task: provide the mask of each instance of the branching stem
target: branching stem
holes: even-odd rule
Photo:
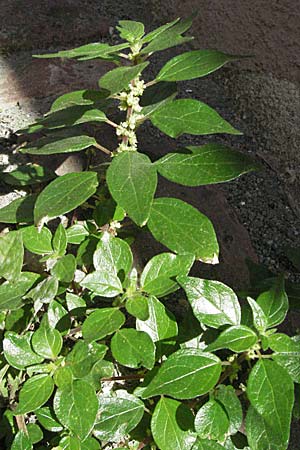
[[[26,426],[25,419],[24,415],[16,415],[16,422],[19,430],[24,432],[27,436],[28,435],[28,431]]]
[[[100,150],[106,154],[111,155],[112,153],[112,152],[103,146],[97,143],[96,143],[92,145],[95,145],[93,146]]]

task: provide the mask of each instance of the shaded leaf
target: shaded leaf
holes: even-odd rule
[[[99,408],[98,415],[99,419],[97,419],[94,429],[94,434],[100,441],[106,441],[119,442],[123,438],[138,425],[142,418],[144,413],[144,405],[142,401],[133,395],[124,390],[117,390],[115,394],[110,396],[104,395],[99,395]]]
[[[0,208],[0,223],[18,223],[20,224],[25,223],[30,223],[34,220],[33,216],[33,212],[34,206],[37,196],[37,194],[33,194],[18,198],[2,208]]]
[[[116,275],[122,270],[127,275],[131,268],[133,260],[133,256],[130,248],[126,241],[112,236],[106,232],[102,235],[101,239],[97,245],[97,249],[93,256],[93,262],[95,269],[101,271],[110,272]]]
[[[44,374],[40,374],[34,376],[26,381],[22,387],[19,394],[19,403],[15,412],[15,414],[24,414],[35,410],[39,408],[45,404],[48,400],[52,394],[54,387],[54,383],[50,375]]]
[[[103,122],[107,122],[107,117],[105,113],[100,109],[92,108],[89,106],[71,106],[71,107],[54,112],[49,114],[38,122],[41,125],[49,129],[55,129],[74,126],[86,123],[94,122],[96,123]],[[104,101],[102,106],[103,110],[106,106]],[[88,138],[84,135],[84,139]],[[85,141],[82,139],[82,144]]]
[[[300,383],[300,342],[297,340],[295,340],[284,334],[278,333],[268,336],[268,343],[270,347],[274,352],[271,358],[275,361],[281,366],[285,368],[295,383]]]
[[[283,322],[285,318],[289,308],[288,298],[286,293],[284,289],[284,277],[279,277],[274,284],[270,290],[262,293],[257,299],[257,303],[260,307],[264,313],[267,319],[267,327],[269,328],[278,325]]]
[[[155,126],[170,137],[176,138],[183,134],[202,135],[222,133],[233,134],[237,135],[242,134],[234,128],[226,121],[213,109],[204,103],[193,99],[179,99],[168,103],[154,112],[151,116],[151,120],[154,126]]]
[[[123,313],[117,308],[101,308],[91,314],[84,322],[82,328],[82,332],[84,339],[90,342],[94,341],[99,340],[111,334],[117,330],[123,325],[125,321],[125,317]]]
[[[195,429],[200,438],[203,439],[208,438],[220,441],[224,441],[226,433],[228,432],[229,426],[229,422],[228,417],[226,413],[220,404],[214,400],[210,400],[201,406],[196,415],[195,420]]]
[[[22,272],[21,275],[16,282],[5,282],[0,285],[0,310],[14,310],[19,308],[22,304],[22,298],[37,280],[39,278],[39,274],[34,273],[30,272]]]
[[[84,45],[73,49],[60,51],[59,52],[46,54],[32,55],[37,58],[68,58],[91,59],[111,59],[111,55],[125,48],[129,48],[129,44],[125,43],[113,46],[111,46],[105,43],[99,43],[97,42]]]
[[[273,361],[260,359],[253,368],[248,379],[247,394],[251,404],[262,417],[267,425],[275,432],[280,434],[283,448],[287,448],[289,438],[290,430],[291,417],[294,400],[294,387],[293,382],[286,370]]]
[[[153,342],[157,342],[161,341],[161,347],[167,346],[174,343],[178,334],[178,327],[174,315],[168,311],[162,303],[157,299],[153,296],[148,297],[148,311],[149,317],[145,320],[136,320],[136,326],[137,330],[143,331],[147,333],[151,338]]]
[[[81,173],[71,173],[63,175],[50,183],[40,194],[37,199],[34,210],[35,224],[43,223],[61,215],[71,211],[79,206],[95,193],[98,185],[97,172],[83,172]]]
[[[3,345],[4,355],[7,361],[11,366],[21,370],[31,365],[41,363],[44,359],[44,358],[36,354],[32,349],[30,341],[33,333],[29,332],[23,335],[19,335],[16,333],[11,331],[5,333],[5,337],[3,341]]]
[[[220,282],[211,280],[205,280],[193,277],[180,276],[176,279],[183,288],[192,307],[194,314],[198,320],[206,325],[214,328],[218,328],[223,325],[227,324],[234,325],[239,325],[241,317],[241,309],[236,295],[231,288]]]
[[[53,404],[55,413],[60,422],[81,440],[86,439],[92,430],[96,419],[98,408],[98,400],[94,389],[86,382],[82,380],[75,380],[67,389],[58,389],[55,395]]]
[[[196,259],[200,260],[205,263],[214,264],[218,262],[218,258],[219,248],[213,226],[209,219],[195,208],[181,200],[174,198],[156,198],[152,204],[148,226],[155,239],[163,244],[176,253],[194,255]]]
[[[142,398],[148,398],[153,396],[165,394],[178,399],[187,399],[202,395],[210,391],[216,384],[219,378],[221,371],[221,363],[218,357],[212,354],[198,350],[198,349],[189,348],[179,350],[172,354],[163,363],[156,374],[142,394]]]
[[[173,279],[179,275],[186,275],[190,269],[194,261],[193,255],[177,255],[170,253],[160,253],[162,254],[155,255],[146,265],[142,273],[140,282],[142,290],[158,297],[167,295],[179,289],[179,284]]]
[[[10,231],[10,232],[1,237],[0,238],[0,276],[10,281],[16,281],[20,277],[23,264],[24,250],[23,245],[22,234],[18,231]]]
[[[63,257],[59,259],[51,270],[51,274],[57,278],[57,279],[63,283],[69,283],[73,280],[75,271],[76,269],[76,261],[75,256],[71,254],[68,254],[63,256]]]
[[[121,364],[127,367],[135,368],[144,367],[150,369],[154,366],[155,360],[155,347],[153,342],[149,335],[142,331],[138,331],[132,328],[125,328],[116,332],[111,341],[111,350],[114,358]]]
[[[141,226],[145,225],[149,217],[151,207],[157,184],[157,174],[154,166],[146,155],[137,152],[125,151],[115,156],[107,172],[107,181],[110,192],[115,201],[127,212],[129,216],[137,225]]]
[[[140,105],[143,107],[141,113],[146,116],[150,116],[151,114],[162,106],[171,101],[176,97],[177,93],[177,87],[176,83],[161,82],[151,86],[146,89],[140,101]]]
[[[10,185],[17,186],[26,186],[38,184],[48,181],[56,177],[54,172],[47,168],[34,163],[35,164],[29,164],[22,166],[20,166],[16,169],[12,171],[7,173],[3,173],[2,177],[4,182]]]
[[[194,417],[190,409],[185,405],[173,399],[161,397],[155,408],[151,421],[151,429],[154,440],[160,450],[168,450],[172,449],[189,450],[191,449],[196,439],[196,435],[193,431],[194,427],[193,426]]]
[[[140,320],[147,320],[149,317],[148,298],[144,296],[138,294],[128,299],[127,300],[125,306],[128,313]]]
[[[98,295],[109,298],[114,297],[123,292],[123,290],[121,282],[117,275],[110,272],[100,271],[102,270],[98,270],[91,273],[86,276],[80,283],[81,286],[90,290],[94,293]]]
[[[119,67],[108,72],[100,78],[99,83],[99,87],[105,89],[109,91],[111,95],[121,92],[125,88],[127,89],[130,82],[135,78],[148,66],[149,62],[144,62],[134,66],[123,67]]]
[[[229,420],[229,427],[228,431],[231,435],[237,433],[241,426],[243,421],[243,413],[241,403],[235,392],[234,386],[219,385],[215,392],[215,399],[222,405],[226,412],[228,416]]]
[[[78,90],[64,94],[56,99],[53,103],[51,107],[50,112],[51,113],[58,111],[75,106],[81,105],[79,106],[93,105],[98,106],[103,103],[108,94],[108,92],[104,90]]]
[[[63,428],[61,424],[58,421],[56,417],[52,408],[50,407],[45,406],[35,411],[35,415],[36,415],[39,422],[46,430],[53,432],[60,432]]]

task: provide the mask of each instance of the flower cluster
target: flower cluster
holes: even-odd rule
[[[137,77],[133,82],[128,85],[128,92],[124,91],[119,94],[118,97],[120,101],[119,108],[122,111],[126,111],[130,110],[130,114],[127,115],[126,121],[120,123],[120,125],[116,128],[116,132],[117,136],[122,137],[126,137],[126,140],[121,142],[118,147],[118,152],[132,150],[137,150],[137,139],[135,130],[137,126],[137,122],[143,119],[145,117],[141,114],[142,108],[139,103],[145,88],[145,82]]]

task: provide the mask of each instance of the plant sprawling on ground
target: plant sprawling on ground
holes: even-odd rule
[[[31,163],[2,174],[3,183],[24,189],[29,193],[0,210],[0,222],[8,224],[0,238],[0,318],[2,338],[0,368],[1,414],[0,436],[2,447],[14,450],[48,449],[65,450],[94,450],[115,447],[136,449],[184,450],[217,449],[285,450],[288,444],[294,399],[294,383],[300,383],[300,339],[277,332],[276,328],[285,318],[289,305],[281,276],[255,298],[239,299],[231,288],[218,281],[189,276],[189,272],[195,261],[216,265],[220,253],[212,221],[191,205],[177,198],[156,196],[158,175],[184,186],[198,186],[229,181],[258,167],[249,157],[226,146],[210,142],[204,145],[187,147],[153,161],[143,152],[143,145],[137,139],[136,131],[146,120],[173,139],[183,134],[206,135],[220,133],[241,134],[206,103],[190,98],[177,98],[176,83],[205,76],[239,57],[212,50],[192,50],[175,56],[164,65],[154,79],[147,82],[143,79],[153,53],[191,41],[183,34],[191,27],[191,20],[178,19],[146,34],[142,22],[122,20],[117,28],[124,42],[118,45],[96,43],[37,57],[44,58],[103,59],[117,66],[99,79],[99,89],[70,92],[56,99],[47,115],[26,129],[27,136],[39,134],[37,139],[28,139],[19,152],[31,155],[49,155],[85,151],[87,155],[87,170],[58,176],[45,166]],[[143,226],[167,249],[149,260],[141,272],[136,270],[131,247],[133,236]],[[185,314],[172,314],[165,304],[177,301],[180,287],[186,293]],[[115,128],[116,148],[106,148],[101,141],[102,124]],[[103,153],[104,162],[90,166],[95,152]]]

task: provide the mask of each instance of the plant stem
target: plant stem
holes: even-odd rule
[[[151,86],[157,83],[158,81],[154,79],[154,80],[151,81],[145,84],[145,86],[146,88]]]
[[[117,124],[109,119],[106,119],[106,123],[110,125],[115,128],[119,127],[118,126]]]
[[[93,146],[105,153],[109,155],[113,154],[112,153],[112,152],[103,146],[97,143],[93,144]]]
[[[25,419],[24,415],[15,415],[17,424],[19,430],[24,432],[27,436],[28,435],[28,431],[25,423]]]

